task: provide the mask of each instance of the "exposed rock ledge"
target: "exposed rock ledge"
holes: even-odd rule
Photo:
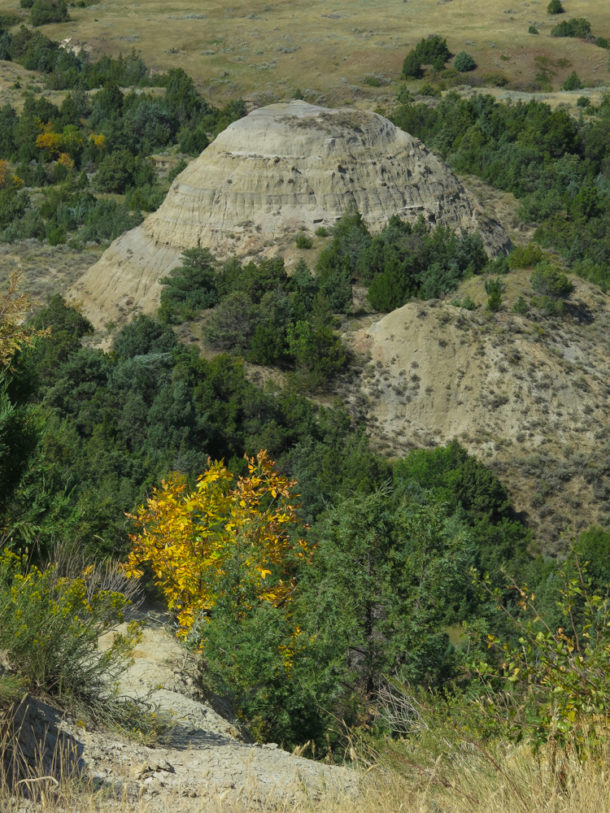
[[[357,208],[372,231],[379,231],[393,213],[413,223],[421,214],[431,223],[442,223],[456,230],[480,230],[489,253],[496,254],[509,244],[502,226],[486,217],[450,169],[418,140],[377,114],[348,109],[333,110],[297,101],[260,108],[230,126],[175,179],[162,206],[137,228],[120,236],[72,288],[69,295],[98,328],[108,321],[122,321],[134,312],[153,312],[159,304],[160,281],[178,262],[183,249],[207,246],[219,257],[280,253],[282,242],[301,228],[313,232],[318,226],[332,226],[348,208]]]
[[[97,789],[95,809],[109,811],[133,809],[153,813],[193,813],[205,810],[283,810],[308,802],[324,804],[323,799],[355,797],[358,791],[358,775],[349,769],[323,764],[287,753],[276,745],[257,745],[241,741],[235,728],[208,705],[190,697],[186,652],[159,619],[149,617],[142,640],[136,648],[134,664],[122,675],[120,693],[152,703],[160,713],[171,715],[174,725],[164,744],[154,748],[144,746],[108,733],[85,730],[81,725],[62,722],[54,710],[36,700],[20,711],[18,723],[23,751],[35,761],[39,753],[50,750],[45,770],[50,775],[61,767],[63,774],[82,775]],[[50,756],[54,746],[67,749],[62,766]],[[88,801],[83,797],[83,808],[91,809]],[[35,806],[26,808],[32,811],[46,809]]]

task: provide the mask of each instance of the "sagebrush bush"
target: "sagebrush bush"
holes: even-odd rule
[[[297,248],[304,249],[310,249],[313,245],[313,241],[311,237],[305,233],[301,233],[296,234],[295,243]]]
[[[515,246],[508,257],[508,264],[511,269],[524,268],[529,268],[534,266],[543,259],[542,249],[535,243],[531,242],[526,246]]]

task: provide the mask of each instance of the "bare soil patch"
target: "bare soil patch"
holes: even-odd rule
[[[409,449],[442,445],[455,438],[471,453],[495,470],[508,488],[516,508],[527,516],[543,549],[548,554],[562,553],[571,537],[593,523],[607,526],[610,491],[608,429],[610,305],[608,295],[574,277],[573,310],[560,317],[522,316],[512,311],[518,296],[530,296],[529,271],[521,270],[504,276],[503,308],[496,313],[487,312],[483,277],[467,279],[455,294],[442,301],[413,302],[344,336],[364,365],[343,391],[346,406],[366,421],[373,444],[388,457],[403,456]],[[478,306],[469,311],[450,303],[468,296]]]

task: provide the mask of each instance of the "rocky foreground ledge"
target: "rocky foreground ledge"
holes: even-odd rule
[[[345,768],[323,764],[287,753],[274,744],[260,745],[243,742],[236,728],[208,705],[196,699],[186,666],[185,653],[171,633],[158,618],[145,627],[142,639],[135,651],[135,663],[123,674],[119,692],[134,698],[146,699],[160,714],[171,715],[173,726],[160,747],[148,747],[110,733],[85,729],[77,722],[61,721],[53,710],[41,703],[33,703],[21,720],[22,738],[26,751],[35,751],[45,732],[49,751],[57,744],[70,752],[62,772],[81,773],[92,782],[97,792],[95,810],[136,810],[151,813],[192,813],[196,811],[273,810],[311,804],[314,808],[323,809],[324,799],[358,795],[358,778],[356,773]],[[59,768],[50,764],[44,768],[51,773]],[[23,810],[39,809],[28,805]]]

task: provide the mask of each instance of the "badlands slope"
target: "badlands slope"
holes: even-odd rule
[[[318,226],[331,227],[348,208],[357,208],[372,231],[381,229],[393,213],[412,222],[422,215],[427,221],[469,231],[480,230],[488,250],[494,255],[509,243],[500,224],[487,218],[450,169],[418,140],[377,114],[348,109],[329,109],[297,101],[260,108],[230,126],[175,179],[161,207],[138,227],[120,236],[72,289],[70,295],[97,328],[109,321],[122,322],[136,312],[154,312],[159,305],[160,281],[178,262],[183,250],[197,247],[208,248],[219,257],[282,254],[300,228],[313,233]]]

